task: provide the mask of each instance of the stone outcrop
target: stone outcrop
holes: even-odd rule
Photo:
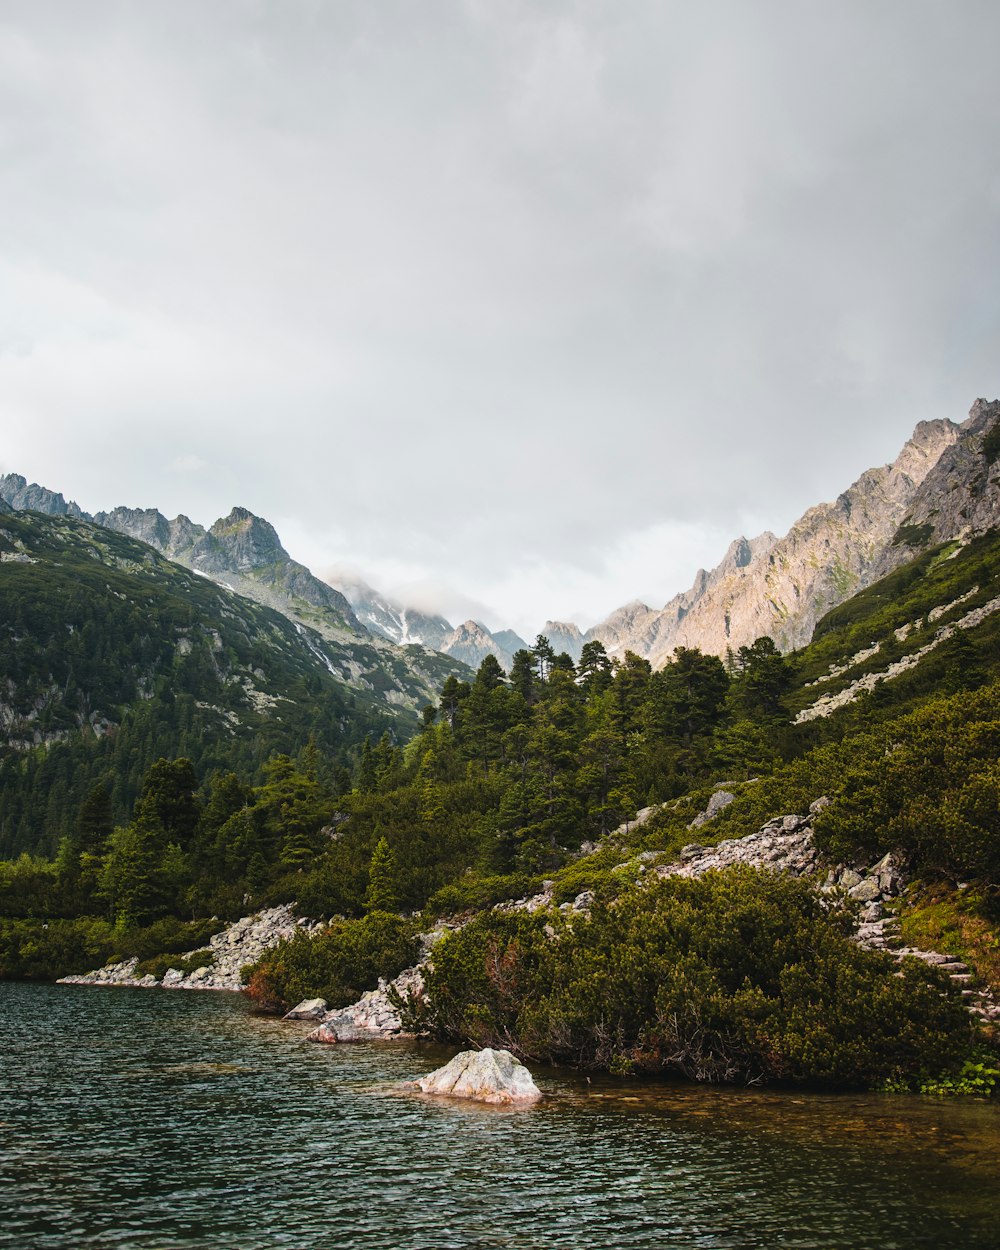
[[[696,829],[711,821],[735,799],[735,794],[724,789],[718,789],[712,794],[705,810],[697,814],[687,827],[690,830]]]
[[[655,871],[658,876],[698,877],[709,871],[740,865],[779,871],[795,876],[811,875],[816,871],[818,856],[813,843],[813,833],[810,815],[791,814],[771,820],[757,832],[739,839],[726,839],[711,847],[703,847],[693,842],[682,848],[679,862],[656,866]]]
[[[459,926],[453,923],[442,923],[430,931],[420,935],[420,949],[417,963],[388,982],[381,978],[375,989],[365,992],[354,1004],[323,1013],[320,1025],[309,1034],[306,1040],[326,1044],[350,1042],[400,1039],[411,1036],[404,1029],[398,1004],[407,1001],[418,1001],[424,993],[423,971],[430,961],[434,947],[450,931]]]
[[[508,1051],[487,1048],[480,1051],[464,1051],[455,1056],[447,1065],[412,1083],[423,1094],[469,1099],[489,1104],[506,1106],[527,1105],[538,1101],[542,1096],[528,1069]]]
[[[285,904],[240,919],[211,937],[208,949],[212,952],[212,961],[187,973],[178,968],[168,969],[161,981],[151,974],[141,977],[136,976],[138,962],[135,958],[84,974],[62,978],[60,984],[203,990],[237,991],[243,988],[241,973],[243,967],[258,960],[265,952],[303,928],[311,930],[321,926],[294,916],[292,904]],[[201,948],[178,957],[179,963],[201,952]]]
[[[325,1013],[319,1026],[307,1035],[307,1040],[323,1044],[400,1039],[411,1036],[405,1032],[396,1002],[400,999],[422,996],[424,987],[421,965],[405,970],[391,982],[380,979],[376,988],[363,994],[359,1000],[350,1006]]]

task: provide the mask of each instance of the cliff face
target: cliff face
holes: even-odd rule
[[[556,654],[566,652],[575,663],[579,661],[583,645],[585,641],[584,636],[575,624],[557,621],[548,620],[539,632],[548,639]]]
[[[946,419],[919,424],[893,464],[869,470],[833,502],[810,508],[782,539],[768,533],[751,540],[740,538],[731,545],[720,565],[710,572],[700,570],[692,587],[658,611],[640,603],[628,604],[586,634],[601,640],[612,654],[633,650],[659,667],[668,661],[676,646],[695,647],[719,655],[769,634],[783,651],[806,644],[819,617],[867,583],[878,560],[912,507],[919,489],[944,452],[956,442],[960,428]]]
[[[897,530],[876,561],[872,571],[871,581],[877,579],[909,560],[925,547],[969,536],[996,527],[1000,520],[1000,401],[979,399],[973,404],[968,418],[957,430],[957,436],[923,478],[907,507]]]

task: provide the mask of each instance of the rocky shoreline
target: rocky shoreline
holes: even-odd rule
[[[891,853],[869,866],[838,865],[828,869],[817,890],[830,898],[844,897],[859,906],[856,940],[867,948],[886,951],[898,959],[911,956],[946,972],[960,989],[970,1011],[985,1021],[1000,1022],[1000,1002],[988,989],[976,985],[974,975],[965,963],[951,954],[904,946],[899,935],[899,921],[890,908],[908,882],[903,863]],[[136,958],[81,975],[62,978],[60,984],[199,990],[238,991],[244,988],[240,970],[298,931],[318,931],[323,924],[294,916],[294,904],[286,904],[238,920],[210,938],[211,960],[189,972],[171,967],[160,980],[151,974],[138,978]],[[692,842],[683,848],[677,861],[661,864],[657,852],[642,852],[637,858],[640,875],[698,877],[709,871],[741,864],[802,877],[817,877],[823,868],[813,840],[813,818],[830,800],[820,796],[805,813],[791,813],[771,820],[753,834],[707,846]],[[419,961],[390,982],[382,981],[349,1006],[330,1010],[323,999],[313,999],[297,1005],[284,1019],[315,1022],[308,1041],[330,1044],[407,1038],[396,1001],[423,994],[423,972],[438,941],[458,923],[444,920],[431,932],[423,935]],[[554,905],[554,882],[546,882],[541,893],[499,905],[499,909],[535,912]],[[689,827],[695,831],[711,821],[733,798],[722,788],[714,793],[707,808]],[[559,909],[585,914],[594,899],[586,890]],[[654,809],[647,809],[639,815],[647,818]],[[182,963],[198,952],[177,958]]]
[[[152,974],[136,976],[139,960],[134,958],[83,974],[59,978],[59,984],[190,990],[239,991],[245,987],[240,973],[243,967],[258,960],[264,953],[300,930],[314,931],[322,925],[294,916],[294,904],[284,904],[237,920],[210,938],[209,946],[177,956],[178,963],[183,963],[204,952],[211,953],[211,960],[189,972],[170,967],[160,980]]]

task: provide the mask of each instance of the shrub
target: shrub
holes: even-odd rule
[[[442,941],[425,979],[429,1004],[410,1003],[406,1018],[410,1025],[449,1042],[504,1046],[527,1058],[614,1071],[668,1073],[706,1081],[779,1081],[859,1088],[928,1071],[958,1071],[972,1041],[973,1027],[960,999],[942,974],[906,960],[899,976],[891,956],[860,949],[848,936],[848,919],[829,914],[805,883],[740,867],[693,880],[671,878],[627,892],[606,906],[596,904],[590,915],[485,913]]]
[[[375,911],[362,919],[335,921],[315,937],[300,930],[244,970],[248,995],[260,1009],[272,1011],[287,1010],[306,997],[324,997],[332,1007],[344,1006],[354,1001],[366,990],[374,987],[380,978],[390,979],[415,962],[418,951],[415,924],[395,914]]]
[[[509,900],[525,896],[541,889],[541,878],[522,873],[501,875],[483,875],[468,873],[457,880],[440,888],[427,902],[424,912],[433,917],[454,915],[468,911],[479,910]]]
[[[104,965],[114,955],[115,937],[112,925],[107,920],[97,917],[80,918],[47,921],[0,919],[0,979],[53,980],[62,976],[79,974]]]

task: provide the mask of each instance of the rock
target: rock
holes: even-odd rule
[[[839,875],[837,882],[842,888],[849,890],[861,883],[862,879],[861,875],[853,869],[848,867],[843,869]]]
[[[337,1044],[340,1040],[335,1027],[325,1022],[319,1026],[308,1034],[306,1040],[322,1044]]]
[[[538,1101],[542,1096],[528,1069],[507,1051],[488,1048],[480,1051],[467,1051],[459,1053],[448,1064],[414,1083],[421,1093],[471,1099],[495,1105],[522,1105]]]
[[[320,1020],[326,1015],[328,1008],[326,1000],[322,998],[313,998],[302,1001],[283,1016],[283,1020]]]
[[[717,790],[711,796],[705,810],[697,815],[686,828],[691,829],[696,829],[715,818],[724,808],[734,801],[735,795],[725,790]]]
[[[367,992],[354,1004],[328,1013],[318,1028],[308,1034],[306,1040],[321,1043],[387,1040],[408,1036],[404,1031],[400,1015],[392,1000],[396,993],[402,998],[419,998],[423,993],[423,977],[420,965],[402,971],[390,984],[380,980],[377,988]]]
[[[812,843],[812,832],[807,822],[798,816],[778,818],[767,823],[758,832],[739,839],[727,839],[710,848],[693,843],[682,848],[678,862],[656,866],[652,871],[658,876],[697,877],[708,871],[739,864],[785,872],[798,877],[815,873],[817,855]],[[795,828],[789,833],[785,827],[786,821]]]
[[[877,878],[868,877],[858,883],[848,890],[848,897],[858,902],[869,903],[881,897],[881,891]]]
[[[284,904],[240,919],[211,937],[209,944],[212,955],[212,962],[186,974],[177,969],[170,969],[161,983],[168,988],[175,989],[239,991],[243,986],[241,971],[245,965],[255,962],[267,951],[302,928],[310,931],[320,928],[319,924],[294,917],[294,904]],[[65,978],[59,983],[78,984],[115,985],[149,988],[161,985],[153,976],[135,977],[138,959],[133,959],[79,976]],[[203,948],[178,957],[185,959],[205,952]]]
[[[831,804],[831,799],[825,795],[818,798],[811,803],[809,807],[809,813],[813,815],[817,814]]]

